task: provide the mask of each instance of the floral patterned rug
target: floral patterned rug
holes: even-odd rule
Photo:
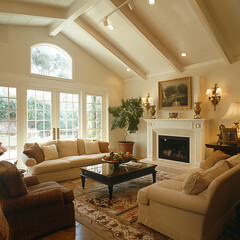
[[[115,239],[158,240],[168,240],[169,238],[147,227],[136,222],[138,214],[137,192],[142,188],[151,184],[152,184],[152,176],[148,175],[143,177],[120,184],[114,185],[113,192],[113,196],[111,202],[109,199],[108,190],[107,186],[89,179],[86,179],[85,184],[85,189],[82,189],[81,179],[72,180],[72,181],[61,182],[61,184],[74,190],[75,200],[74,199],[76,220],[89,228],[108,240]],[[163,172],[158,172],[157,177],[158,181],[162,179],[171,178],[174,174]]]
[[[141,224],[138,224],[136,220],[138,215],[137,192],[141,188],[152,184],[152,176],[148,175],[131,181],[115,185],[113,191],[113,197],[111,201],[109,201],[108,194],[108,189],[105,185],[86,178],[85,189],[82,189],[81,178],[63,182],[61,184],[74,190],[75,198],[74,202],[75,206],[75,211],[76,221],[86,226],[108,240],[122,239],[125,240],[173,240],[168,237],[153,230]],[[240,240],[240,206],[238,212],[238,217],[225,231],[218,240]],[[157,172],[157,181],[173,177],[175,173],[162,172]]]

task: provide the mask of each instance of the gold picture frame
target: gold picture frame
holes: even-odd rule
[[[235,128],[224,128],[222,134],[222,136],[223,144],[236,145],[238,144],[237,129]]]
[[[158,83],[158,108],[162,110],[176,110],[191,109],[191,77],[184,77],[182,78],[173,79],[165,81],[159,82]]]

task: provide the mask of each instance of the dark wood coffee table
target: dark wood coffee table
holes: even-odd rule
[[[96,181],[100,182],[106,185],[108,185],[109,193],[109,198],[111,201],[112,197],[113,189],[113,185],[134,179],[150,174],[152,174],[154,184],[156,181],[156,172],[155,168],[157,165],[142,163],[142,166],[138,168],[134,167],[128,167],[123,165],[115,166],[113,164],[105,163],[101,163],[103,164],[92,165],[80,168],[82,171],[81,178],[82,176],[82,186],[84,189],[85,185],[85,178],[89,178]]]

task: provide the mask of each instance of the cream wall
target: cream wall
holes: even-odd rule
[[[39,27],[32,27],[14,26],[0,25],[0,85],[5,86],[12,86],[18,88],[18,105],[25,105],[25,99],[26,89],[29,87],[34,87],[52,90],[61,89],[79,92],[85,92],[100,93],[106,95],[107,101],[112,105],[117,105],[119,104],[124,92],[124,84],[122,79],[112,72],[105,66],[61,33],[54,37],[49,37],[47,28]],[[60,81],[55,79],[44,78],[40,78],[30,74],[30,49],[31,45],[42,42],[56,44],[70,54],[73,60],[73,80]],[[110,130],[109,135],[110,144],[115,147],[117,145],[117,141],[121,136],[118,137],[118,132],[111,132]],[[18,128],[18,143],[22,145],[22,139],[26,139],[26,134],[24,129]],[[26,122],[26,111],[18,111],[18,121],[22,122]],[[18,156],[21,154],[22,146],[18,152]],[[107,114],[107,109],[105,111]],[[107,120],[108,125],[109,120]]]
[[[228,127],[232,127],[233,125],[232,121],[222,119],[227,110],[230,103],[237,100],[240,100],[240,60],[232,65],[226,64],[222,62],[217,64],[211,64],[197,68],[187,69],[183,74],[170,73],[159,75],[160,76],[150,77],[147,81],[135,80],[129,80],[125,82],[125,97],[139,97],[137,96],[145,97],[149,92],[154,98],[156,104],[158,97],[158,82],[161,81],[187,76],[192,76],[192,102],[193,100],[194,93],[201,93],[202,105],[201,103],[202,111],[201,116],[209,121],[209,142],[217,141],[218,129],[221,123]],[[131,135],[128,140],[132,140],[136,142],[135,147],[135,154],[140,157],[146,157],[147,153],[146,148],[146,123],[142,119],[140,124],[138,133]],[[208,88],[213,88],[215,83],[223,89],[222,99],[218,106],[215,112],[211,103],[207,101],[206,90]],[[179,113],[179,118],[193,118],[194,114],[193,108],[190,110],[175,111]],[[168,113],[174,111],[161,110],[157,110],[157,118],[168,118]],[[144,118],[150,118],[145,109]]]

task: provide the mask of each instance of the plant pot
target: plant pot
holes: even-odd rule
[[[130,152],[132,155],[133,151],[133,145],[136,143],[132,141],[120,141],[118,142],[119,152],[125,152],[123,153]]]

